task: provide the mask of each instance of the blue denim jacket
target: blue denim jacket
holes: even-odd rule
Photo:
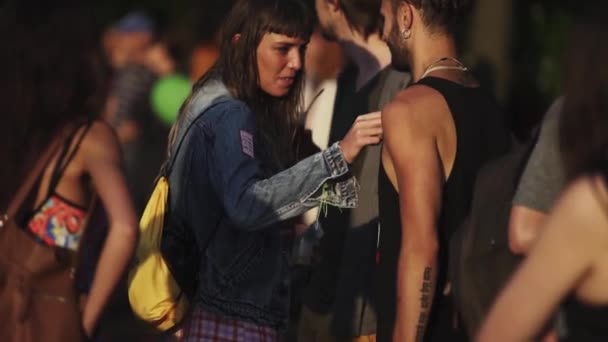
[[[354,207],[357,203],[357,185],[337,144],[298,163],[292,167],[276,174],[271,173],[272,165],[267,158],[268,151],[257,136],[254,114],[243,102],[232,98],[223,84],[217,81],[210,81],[193,95],[186,108],[176,141],[184,140],[178,150],[174,145],[172,152],[176,157],[170,176],[170,224],[193,230],[201,256],[195,302],[206,310],[231,318],[249,321],[257,324],[281,328],[286,325],[289,301],[288,246],[282,246],[281,229],[288,228],[284,221],[303,213],[322,202],[339,207]]]

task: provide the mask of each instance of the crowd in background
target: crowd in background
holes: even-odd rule
[[[0,171],[0,284],[0,319],[15,329],[0,328],[0,340],[13,341],[313,341],[608,341],[608,292],[603,285],[608,276],[608,173],[607,50],[600,44],[608,31],[603,15],[607,6],[596,0],[574,14],[561,65],[564,81],[559,96],[525,138],[489,89],[493,87],[463,62],[457,35],[474,2],[465,0],[239,0],[217,20],[201,23],[200,40],[186,51],[178,45],[169,27],[141,7],[125,13],[105,27],[100,27],[91,8],[72,0],[53,2],[7,0],[0,11],[0,35],[5,46],[2,52],[0,151],[4,166]],[[126,289],[138,242],[138,222],[166,160],[172,160],[166,230],[188,231],[191,246],[168,246],[174,250],[196,248],[193,274],[187,274],[196,284],[187,318],[171,332],[160,333],[130,312]],[[48,334],[44,337],[31,335],[35,328]]]

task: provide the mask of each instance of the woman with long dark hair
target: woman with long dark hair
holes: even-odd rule
[[[193,232],[201,256],[198,274],[189,277],[198,277],[197,289],[193,299],[193,313],[186,324],[185,333],[187,341],[204,341],[222,338],[227,341],[275,341],[286,324],[289,304],[288,247],[283,241],[283,232],[294,225],[290,219],[322,203],[350,208],[356,204],[356,182],[349,173],[349,165],[365,145],[378,143],[381,138],[381,122],[378,114],[360,117],[344,139],[328,148],[297,163],[293,145],[300,119],[303,75],[303,53],[312,30],[313,18],[308,8],[299,0],[241,0],[236,2],[223,24],[219,61],[195,84],[192,94],[186,101],[171,135],[170,154],[176,157],[170,173],[170,216],[166,230],[185,229]]]
[[[0,107],[4,111],[0,117],[0,210],[15,207],[16,194],[27,190],[26,179],[36,180],[25,200],[10,217],[0,218],[0,233],[0,319],[3,323],[0,333],[1,341],[77,341],[85,335],[92,336],[105,306],[130,260],[137,238],[136,220],[121,168],[120,152],[116,137],[109,126],[96,119],[103,95],[103,71],[98,46],[99,41],[90,13],[77,1],[15,1],[3,5],[0,14],[0,40],[3,44],[0,54]],[[108,233],[86,301],[80,301],[81,312],[72,312],[68,319],[60,313],[69,313],[72,304],[77,301],[73,272],[66,260],[77,260],[77,254],[88,246],[83,244],[87,221],[98,198],[108,214]],[[9,222],[15,222],[18,229],[10,229]],[[36,166],[40,164],[40,172],[36,175]]]
[[[604,16],[608,7],[605,2],[596,2],[593,6],[588,5],[585,16],[581,17],[571,36],[567,58],[564,106],[560,126],[560,150],[570,183],[552,210],[528,256],[498,299],[481,330],[478,341],[531,341],[536,339],[544,326],[561,304],[566,323],[559,340],[582,342],[608,340],[608,260],[608,69],[605,65],[608,58],[608,48],[600,43],[608,34],[608,24]]]

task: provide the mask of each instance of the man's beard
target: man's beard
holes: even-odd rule
[[[337,42],[339,40],[338,39],[337,35],[335,31],[336,31],[333,25],[329,25],[326,27],[322,26],[324,25],[319,25],[319,29],[322,36],[325,40],[333,42]]]
[[[401,38],[397,28],[396,22],[392,29],[386,42],[388,46],[391,53],[392,65],[394,69],[401,71],[410,71],[409,60],[409,55],[406,47]]]

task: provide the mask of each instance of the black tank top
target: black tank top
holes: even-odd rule
[[[504,154],[510,146],[510,134],[502,114],[494,100],[479,88],[469,88],[442,78],[427,77],[416,83],[433,88],[443,95],[451,112],[455,124],[457,143],[455,160],[450,176],[444,185],[441,212],[438,226],[439,250],[439,273],[433,309],[428,325],[425,341],[458,341],[462,338],[461,333],[452,328],[453,316],[451,301],[441,294],[447,279],[447,250],[448,242],[453,232],[464,220],[469,210],[475,176],[481,165],[489,159]],[[398,193],[388,178],[382,164],[379,173],[379,211],[380,219],[378,281],[377,299],[379,312],[377,337],[379,341],[390,341],[394,325],[396,305],[397,264],[401,243],[401,223]]]
[[[601,342],[608,341],[608,306],[592,306],[581,302],[573,296],[570,296],[562,306],[565,315],[566,331],[566,337],[559,339],[563,342]]]

